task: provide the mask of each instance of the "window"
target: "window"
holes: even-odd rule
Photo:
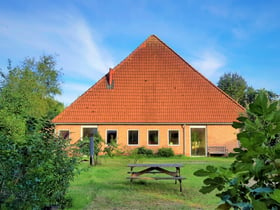
[[[158,145],[159,141],[158,132],[157,130],[149,130],[148,133],[148,144],[151,145]]]
[[[179,131],[177,130],[169,130],[169,145],[179,145]]]
[[[206,136],[206,127],[202,126],[193,126],[190,128],[191,140],[191,155],[194,156],[204,156],[207,154],[206,151],[206,141],[207,143]]]
[[[107,141],[107,145],[108,144],[112,143],[114,141],[116,144],[117,140],[117,130],[107,130],[107,136],[106,134],[107,139],[106,143]]]
[[[131,145],[137,145],[138,143],[138,130],[129,130],[128,133],[128,144]]]
[[[62,139],[66,139],[64,140],[69,139],[70,135],[70,131],[68,130],[59,130],[59,137]]]
[[[83,127],[82,130],[82,137],[83,139],[87,138],[94,137],[95,134],[97,134],[97,128],[95,127]]]

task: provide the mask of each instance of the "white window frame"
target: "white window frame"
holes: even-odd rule
[[[139,144],[140,137],[140,133],[138,129],[128,129],[127,132],[127,145],[130,146],[138,146]],[[138,133],[138,143],[136,144],[129,144],[129,131],[137,131]]]
[[[83,140],[83,128],[96,128],[98,132],[98,126],[94,125],[92,126],[81,126],[80,135],[80,139]]]
[[[159,146],[160,144],[160,133],[158,129],[148,129],[147,132],[147,145],[150,146]],[[158,133],[158,144],[149,144],[149,131],[157,131]]]
[[[63,131],[68,131],[69,132],[69,136],[68,139],[72,139],[70,137],[71,132],[70,134],[70,129],[59,129],[58,131],[58,135],[60,138],[60,132]]]
[[[205,148],[205,156],[201,156],[203,157],[207,156],[208,140],[208,133],[207,126],[205,125],[192,125],[194,126],[189,126],[189,146],[190,144],[189,151],[190,156],[192,151],[191,144],[191,129],[194,128],[204,128],[205,130],[205,145],[206,143]]]
[[[118,129],[106,129],[105,134],[105,140],[106,144],[108,144],[107,137],[107,132],[110,131],[116,131],[116,143],[118,143]]]
[[[168,129],[167,133],[168,143],[169,146],[180,146],[180,130],[178,129]],[[171,131],[177,131],[178,133],[178,144],[170,144],[169,133]]]

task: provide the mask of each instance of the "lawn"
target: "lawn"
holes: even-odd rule
[[[204,195],[199,192],[203,179],[193,175],[193,172],[208,165],[213,165],[228,166],[234,160],[229,158],[208,158],[204,157],[198,158],[179,157],[165,158],[142,158],[136,163],[183,163],[184,166],[181,170],[181,175],[188,179],[182,181],[183,188],[183,192],[179,192],[179,184],[175,185],[173,180],[135,180],[132,184],[127,178],[129,169],[126,164],[134,163],[134,159],[129,157],[121,156],[112,158],[104,157],[100,158],[101,164],[93,167],[89,166],[89,162],[83,162],[80,167],[82,171],[76,175],[75,179],[71,184],[68,194],[73,200],[72,209],[112,209],[120,210],[141,209],[215,209],[220,200],[215,196],[215,193]]]

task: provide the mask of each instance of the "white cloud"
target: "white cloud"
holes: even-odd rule
[[[64,79],[65,85],[63,85],[63,96],[58,97],[67,105],[71,102],[86,90],[83,83],[89,83],[93,84],[103,76],[114,64],[112,57],[102,46],[102,38],[92,30],[93,27],[86,22],[85,18],[77,12],[73,11],[54,11],[50,12],[46,11],[43,15],[34,13],[30,14],[9,13],[1,12],[0,17],[0,44],[1,48],[0,53],[0,57],[9,56],[5,59],[11,58],[13,62],[14,57],[22,60],[28,56],[37,57],[43,54],[57,54],[57,67],[63,69],[63,78],[67,78],[67,80],[71,80],[82,81],[78,84],[66,84],[69,82]],[[6,53],[11,49],[13,49],[9,55]]]
[[[197,58],[192,60],[192,65],[200,72],[209,79],[214,79],[219,76],[219,70],[226,65],[226,57],[223,55],[215,51],[205,51],[201,53],[200,54]]]

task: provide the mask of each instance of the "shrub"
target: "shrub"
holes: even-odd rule
[[[153,154],[153,150],[145,148],[146,147],[141,147],[137,148],[137,154],[145,155],[148,156],[152,156]]]
[[[170,157],[174,156],[174,150],[173,152],[172,148],[160,148],[157,153],[158,156],[161,157]]]
[[[99,163],[99,162],[98,158],[100,153],[102,153],[102,152],[106,154],[110,157],[112,157],[114,153],[117,149],[118,148],[118,144],[114,142],[114,141],[109,144],[105,144],[105,142],[99,133],[96,133],[94,136],[94,161],[95,165]],[[78,141],[75,145],[78,149],[79,150],[75,152],[81,153],[79,154],[83,155],[90,156],[90,140],[88,137]]]
[[[52,132],[53,130],[50,123],[44,125],[41,131],[30,134],[20,141],[16,141],[11,137],[4,135],[0,135],[0,209],[40,209],[54,205],[63,208],[69,200],[65,196],[71,180],[74,178],[74,170],[76,166],[76,158],[68,156],[68,141],[55,138]]]
[[[195,176],[207,177],[204,181],[204,185],[199,191],[205,194],[216,190],[221,191],[216,194],[221,200],[221,205],[217,208],[226,210],[231,208],[238,209],[280,209],[280,123],[280,111],[278,102],[270,103],[264,92],[262,92],[257,97],[253,103],[249,105],[246,116],[242,116],[236,119],[239,121],[233,123],[234,128],[240,129],[240,133],[236,134],[240,143],[240,148],[234,149],[235,153],[230,155],[236,158],[229,168],[209,166],[205,169],[201,169],[195,172]]]

